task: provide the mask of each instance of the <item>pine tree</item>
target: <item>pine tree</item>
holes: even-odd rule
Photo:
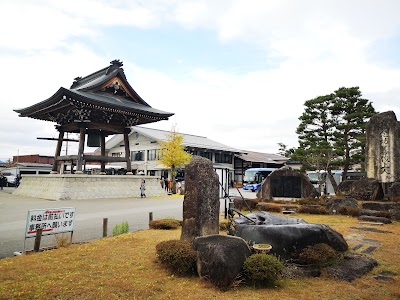
[[[308,170],[325,170],[330,178],[334,188],[336,191],[336,185],[333,179],[331,171],[334,166],[339,167],[343,169],[343,177],[345,178],[350,167],[357,164],[363,163],[364,159],[365,139],[365,126],[371,116],[376,113],[370,101],[366,99],[361,98],[361,93],[358,87],[345,88],[343,86],[331,94],[306,101],[304,105],[306,109],[299,118],[300,124],[295,132],[298,134],[299,148],[297,148],[293,157],[303,163],[303,169]]]
[[[334,141],[337,152],[341,158],[339,162],[343,169],[343,177],[345,178],[351,165],[360,164],[363,170],[365,158],[365,126],[370,117],[377,113],[369,100],[361,98],[362,96],[361,92],[358,87],[347,88],[343,87],[335,91],[334,105],[332,107],[332,114],[335,119],[337,124],[334,134]]]

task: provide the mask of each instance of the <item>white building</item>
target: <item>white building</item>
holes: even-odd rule
[[[129,140],[131,152],[132,170],[133,174],[141,174],[162,177],[166,176],[171,178],[170,170],[164,166],[159,164],[160,152],[160,147],[159,142],[168,140],[168,135],[172,132],[136,126],[134,126],[129,136]],[[221,181],[229,182],[233,180],[234,172],[234,155],[245,152],[243,150],[236,149],[201,136],[192,135],[179,133],[183,138],[182,144],[189,153],[210,159],[213,163],[214,167],[219,175],[226,177]],[[106,142],[106,152],[108,156],[119,157],[125,157],[125,152],[124,139],[122,134],[118,134]],[[117,165],[122,167],[121,163],[115,163]]]

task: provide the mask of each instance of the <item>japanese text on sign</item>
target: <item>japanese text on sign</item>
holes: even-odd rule
[[[53,208],[51,209],[36,209],[28,211],[27,225],[25,235],[25,237],[35,237],[38,229],[42,229],[42,235],[46,235],[73,231],[73,227],[75,215],[75,208]]]

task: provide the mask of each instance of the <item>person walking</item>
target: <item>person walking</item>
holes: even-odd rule
[[[144,178],[141,182],[140,188],[141,194],[141,198],[146,197],[145,192],[145,182]]]
[[[164,180],[161,176],[160,180],[160,184],[163,189],[164,189]]]
[[[4,181],[4,177],[5,178],[1,172],[0,173],[0,185],[2,191],[3,189]]]
[[[164,180],[164,186],[166,191],[169,192],[168,187],[168,181],[169,183],[168,178],[169,177],[165,177]]]

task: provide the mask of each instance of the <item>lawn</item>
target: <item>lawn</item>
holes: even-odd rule
[[[157,261],[154,247],[161,241],[180,238],[180,230],[165,231],[161,230],[144,230],[107,238],[81,245],[73,245],[63,248],[0,260],[0,299],[206,299],[319,299],[374,299],[385,300],[400,299],[399,276],[392,276],[394,281],[375,280],[372,276],[385,272],[400,274],[400,224],[397,223],[373,227],[390,233],[378,233],[353,229],[367,226],[359,224],[356,218],[341,216],[297,215],[310,223],[321,223],[329,225],[349,239],[358,240],[377,240],[381,245],[369,255],[379,262],[379,266],[363,277],[350,283],[336,280],[327,277],[279,280],[275,287],[257,288],[242,283],[226,292],[220,291],[206,281],[196,277],[177,277],[168,273]],[[349,242],[351,248],[355,246],[354,242]]]

